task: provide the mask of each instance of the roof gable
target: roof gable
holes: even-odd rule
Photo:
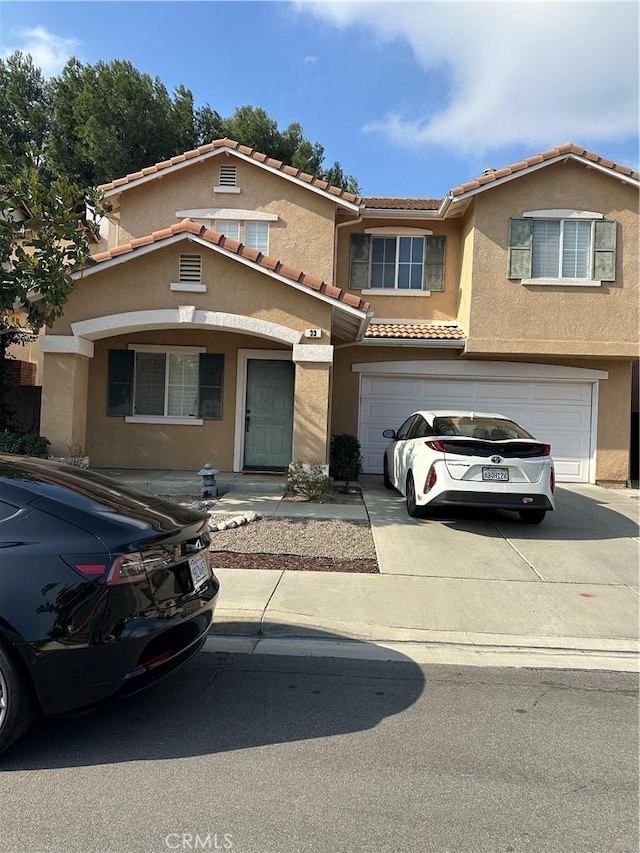
[[[226,138],[214,141],[166,160],[102,185],[98,189],[108,197],[113,196],[166,174],[181,169],[210,158],[226,154],[230,154],[260,167],[330,199],[335,203],[355,212],[359,210],[357,196],[338,187],[332,186],[327,182],[263,154],[250,147]]]
[[[636,185],[640,182],[640,175],[629,167],[619,164],[571,143],[567,143],[556,148],[550,149],[539,154],[497,170],[487,170],[482,176],[453,188],[449,193],[449,200],[454,201],[461,200],[477,193],[530,173],[555,163],[570,159],[596,169],[624,182]]]
[[[357,296],[349,293],[334,285],[283,263],[279,260],[263,254],[257,249],[247,247],[237,241],[189,220],[185,220],[176,224],[93,256],[94,264],[74,272],[75,277],[84,278],[120,262],[124,262],[178,241],[188,239],[251,267],[264,274],[275,276],[286,283],[331,303],[340,308],[365,313],[370,309],[369,303]]]

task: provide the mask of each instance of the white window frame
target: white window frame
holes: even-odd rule
[[[269,255],[270,233],[270,226],[269,222],[253,221],[255,222],[244,222],[244,238],[243,242],[245,246],[255,249],[265,255]],[[248,229],[266,229],[265,247],[264,248],[260,245],[256,245],[257,241],[250,242],[248,238]]]
[[[170,424],[200,426],[204,425],[204,419],[196,416],[190,417],[184,417],[165,415],[137,415],[125,416],[125,423]],[[167,356],[173,354],[183,355],[188,354],[194,355],[206,352],[206,347],[188,346],[173,346],[129,344],[128,349],[136,352],[161,353]],[[164,405],[166,413],[168,399],[168,361],[165,357],[165,394]],[[135,408],[135,396],[137,360],[134,360],[133,395],[133,405]]]
[[[581,287],[590,286],[594,287],[601,286],[602,282],[593,278],[593,266],[594,260],[593,255],[595,220],[604,218],[603,213],[572,209],[549,209],[541,210],[525,211],[522,216],[526,218],[560,222],[560,229],[557,272],[557,276],[547,276],[533,277],[521,280],[522,285],[577,286]],[[584,278],[562,277],[562,271],[564,240],[564,225],[566,221],[587,220],[591,222],[591,229],[588,253],[589,265],[588,275]],[[531,247],[532,261],[533,265],[533,246]]]
[[[390,295],[403,297],[408,296],[430,296],[432,291],[422,288],[418,289],[402,288],[397,287],[398,271],[398,248],[397,239],[403,237],[419,237],[425,238],[434,234],[433,230],[407,227],[401,228],[390,226],[379,226],[365,229],[364,233],[372,237],[371,252],[373,248],[373,238],[396,238],[396,267],[394,277],[395,283],[393,288],[389,287],[370,286],[362,289],[360,293],[378,295]],[[422,269],[424,278],[424,266],[426,255],[426,239],[424,243]]]

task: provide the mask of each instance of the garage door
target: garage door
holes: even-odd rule
[[[381,436],[384,429],[398,427],[410,413],[419,409],[459,409],[501,413],[520,423],[537,438],[551,444],[558,482],[588,482],[591,450],[592,396],[592,383],[519,380],[436,379],[416,377],[362,375],[359,417],[359,439],[361,443],[365,472],[381,474],[383,452],[388,441]]]

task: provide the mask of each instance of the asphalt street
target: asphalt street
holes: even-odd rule
[[[232,850],[241,853],[592,853],[638,853],[638,715],[637,676],[629,673],[420,665],[414,663],[202,653],[177,675],[136,696],[81,717],[39,723],[25,739],[0,759],[0,853],[164,853],[171,850]]]

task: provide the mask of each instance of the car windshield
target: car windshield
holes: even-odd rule
[[[435,435],[442,435],[468,437],[490,440],[530,439],[534,437],[516,423],[507,419],[479,415],[474,417],[470,416],[442,416],[434,418],[433,429]]]

